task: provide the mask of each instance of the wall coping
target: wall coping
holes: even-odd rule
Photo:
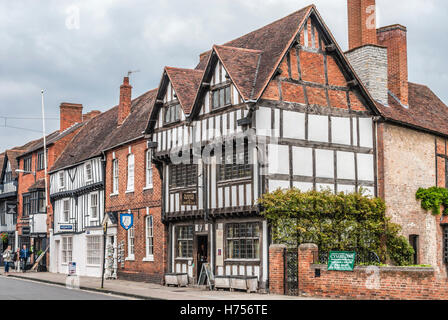
[[[286,245],[278,244],[273,244],[269,246],[269,249],[286,249],[287,247]]]
[[[435,273],[436,271],[434,267],[398,267],[390,266],[384,267],[386,266],[378,266],[380,272],[410,272],[410,273],[414,272]],[[323,269],[326,271],[328,271],[328,266],[323,264],[312,264],[310,268],[314,270],[317,269]],[[354,271],[366,271],[370,267],[368,266],[359,266],[355,267]],[[329,272],[333,272],[334,271],[329,271]]]

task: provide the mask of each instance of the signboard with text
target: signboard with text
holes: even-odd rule
[[[196,206],[197,204],[197,197],[196,193],[182,193],[181,198],[181,205],[186,206]]]
[[[328,271],[353,271],[354,269],[356,256],[356,252],[340,252],[332,251],[329,256],[328,265]]]

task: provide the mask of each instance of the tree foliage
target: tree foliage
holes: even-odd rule
[[[417,191],[416,196],[417,200],[421,200],[421,205],[424,210],[431,211],[433,215],[437,216],[441,214],[440,209],[442,205],[444,207],[443,214],[448,216],[448,189],[444,188],[436,187],[430,187],[432,188],[425,189],[421,188]]]
[[[392,223],[385,213],[386,206],[383,200],[364,196],[360,193],[344,194],[334,194],[329,190],[320,192],[312,191],[304,193],[296,189],[278,190],[264,195],[259,201],[263,209],[262,213],[272,225],[272,235],[275,242],[294,247],[304,243],[314,243],[318,245],[321,252],[328,252],[332,250],[343,251],[355,251],[359,254],[367,255],[371,252],[377,253],[383,263],[392,259],[395,264],[406,265],[410,264],[414,251],[405,238],[399,236],[400,226]]]

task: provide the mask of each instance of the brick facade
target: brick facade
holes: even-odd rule
[[[121,147],[106,152],[106,177],[105,175],[106,186],[105,190],[106,194],[106,212],[112,212],[127,213],[129,209],[133,214],[134,218],[135,250],[135,259],[132,261],[126,261],[123,269],[119,263],[118,276],[122,279],[129,279],[157,283],[161,283],[163,278],[166,266],[166,233],[165,226],[162,222],[161,201],[161,181],[157,169],[153,166],[153,189],[146,189],[146,174],[145,167],[146,159],[147,143],[145,139],[140,139],[132,143],[126,144]],[[146,261],[146,239],[145,220],[147,213],[146,208],[149,208],[149,215],[153,216],[154,261]],[[127,185],[127,160],[129,153],[129,147],[135,158],[135,173],[134,192],[130,193],[126,193]],[[119,191],[117,195],[112,195],[112,186],[113,176],[112,169],[114,156],[118,160],[119,168]],[[123,241],[125,245],[125,256],[127,256],[128,248],[128,233],[119,224],[118,228],[117,239],[118,244]]]

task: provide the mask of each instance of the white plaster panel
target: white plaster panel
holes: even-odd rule
[[[289,174],[289,148],[288,146],[269,144],[269,174]]]
[[[275,180],[269,180],[269,192],[271,192],[275,191],[280,188],[281,189],[289,189],[290,187],[290,183],[289,181]]]
[[[312,191],[313,189],[313,183],[303,182],[299,182],[295,181],[294,183],[293,181],[293,187],[296,188],[301,191],[304,192]]]
[[[337,175],[338,179],[356,180],[354,179],[356,178],[355,171],[355,155],[354,153],[344,152],[337,152]]]
[[[369,154],[357,154],[358,172],[358,180],[367,181],[374,181],[374,159],[373,155]]]
[[[330,150],[316,150],[316,176],[320,178],[334,178],[334,152]]]
[[[260,107],[256,112],[256,122],[257,134],[259,135],[263,135],[270,136],[271,128],[271,110],[270,108]]]
[[[328,142],[328,118],[327,116],[315,115],[309,115],[308,118],[308,137],[310,141],[324,142]]]
[[[305,114],[297,112],[287,111],[283,111],[283,138],[299,139],[304,140],[305,138]]]
[[[360,118],[359,121],[360,141],[360,146],[363,147],[373,148],[373,123],[371,118]]]
[[[313,177],[313,166],[312,149],[308,148],[294,147],[292,148],[293,156],[293,174],[295,175]]]
[[[332,117],[332,142],[336,144],[350,145],[351,143],[350,118]]]

